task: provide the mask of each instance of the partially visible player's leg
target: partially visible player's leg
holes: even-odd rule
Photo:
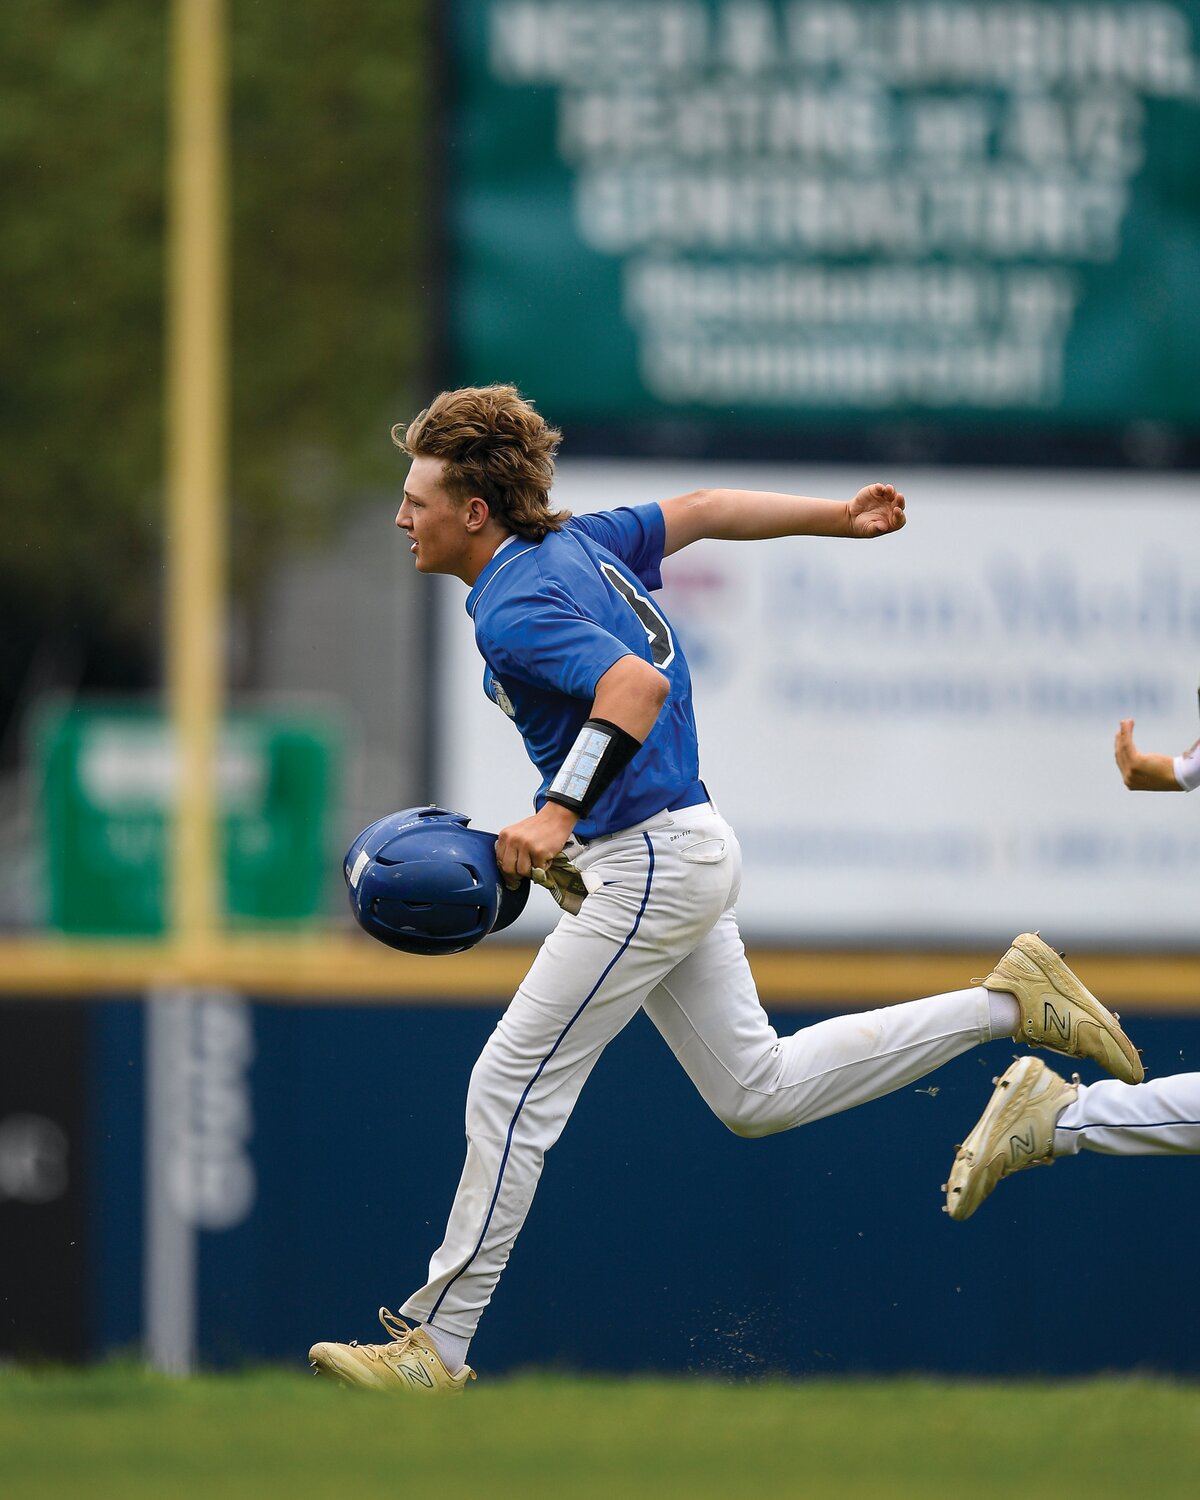
[[[1107,1079],[1089,1086],[1066,1081],[1036,1057],[1019,1057],[995,1083],[994,1091],[982,1115],[957,1151],[947,1183],[945,1210],[958,1221],[970,1217],[1004,1177],[1085,1150],[1125,1156],[1200,1154],[1200,1073],[1179,1074],[1135,1085]]]
[[[966,1050],[992,1039],[989,994],[980,986],[820,1022],[780,1038],[762,1009],[733,914],[729,909],[703,941],[647,997],[645,1009],[711,1108],[737,1134],[756,1137],[791,1128],[861,1104],[918,1080]]]
[[[1200,1072],[1170,1075],[1134,1086],[1107,1079],[1079,1088],[1077,1099],[1064,1110],[1055,1127],[1053,1153],[1056,1158],[1083,1150],[1122,1156],[1200,1154]]]

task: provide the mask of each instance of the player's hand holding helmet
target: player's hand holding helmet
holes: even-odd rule
[[[469,949],[490,933],[507,928],[520,914],[528,898],[529,882],[523,879],[517,889],[509,891],[500,875],[495,856],[496,834],[470,828],[467,815],[434,806],[404,809],[374,822],[355,839],[342,862],[351,908],[360,926],[374,938],[403,952],[425,955],[457,953]]]

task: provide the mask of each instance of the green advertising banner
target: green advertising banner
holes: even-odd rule
[[[168,820],[178,764],[165,716],[151,709],[88,707],[45,712],[36,732],[46,864],[49,926],[65,932],[102,935],[148,935],[163,932],[167,916]],[[245,712],[228,716],[220,736],[216,765],[226,917],[233,926],[302,920],[318,914],[332,864],[326,845],[327,814],[333,792],[338,737],[326,722],[278,714]]]
[[[1140,429],[1145,437],[1200,433],[1200,385],[1193,358],[1200,341],[1200,3],[813,3],[785,0],[455,0],[448,10],[448,329],[455,382],[516,381],[555,421],[736,429],[848,427],[889,417],[1004,433]]]

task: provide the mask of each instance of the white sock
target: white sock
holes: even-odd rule
[[[422,1330],[433,1344],[448,1372],[453,1375],[457,1375],[466,1362],[466,1355],[471,1341],[469,1337],[459,1336],[423,1323]]]
[[[988,990],[989,1016],[991,1035],[992,1040],[1013,1038],[1021,1024],[1021,1009],[1014,995],[1004,991]]]

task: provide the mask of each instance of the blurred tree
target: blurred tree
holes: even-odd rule
[[[320,536],[353,493],[372,481],[396,485],[399,473],[388,431],[413,396],[427,334],[426,244],[437,213],[426,186],[430,147],[426,85],[432,52],[424,0],[233,0],[233,116],[235,163],[233,183],[233,396],[234,570],[245,598],[284,539]]]
[[[0,731],[31,682],[126,687],[157,681],[160,645],[166,25],[170,6],[130,0],[8,0],[0,9],[0,273],[5,289],[5,336],[0,342],[0,516]],[[426,335],[425,252],[433,208],[423,189],[428,148],[429,5],[423,0],[229,0],[232,146],[232,277],[231,546],[233,581],[244,617],[252,619],[257,585],[276,557],[298,542],[319,540],[363,487],[397,478],[387,427],[411,403]],[[240,670],[252,681],[252,652]]]
[[[0,552],[0,632],[3,642],[0,713],[30,681],[72,685],[88,673],[97,648],[121,662],[118,680],[143,676],[153,655],[157,620],[158,555],[156,493],[162,461],[163,17],[162,8],[129,1],[98,6],[75,0],[13,0],[0,9],[0,247],[6,326],[0,345],[0,502],[4,539]]]

